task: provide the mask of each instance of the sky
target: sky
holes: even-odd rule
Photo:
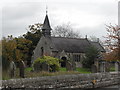
[[[0,6],[0,22],[1,34],[0,32],[1,37],[7,37],[8,35],[12,35],[15,37],[25,34],[28,30],[27,27],[32,24],[39,23],[43,23],[46,13],[46,4],[48,8],[48,15],[49,19],[52,29],[54,29],[54,27],[59,25],[66,24],[70,23],[74,31],[79,33],[83,36],[81,37],[85,37],[85,35],[88,35],[88,37],[93,36],[95,36],[101,39],[106,35],[106,25],[110,25],[110,24],[114,25],[118,24],[118,0],[47,0],[8,0],[10,1],[5,0],[1,0]]]

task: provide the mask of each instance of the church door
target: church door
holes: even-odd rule
[[[61,67],[66,67],[66,59],[67,61],[66,57],[62,57],[61,59],[62,59],[61,63]]]

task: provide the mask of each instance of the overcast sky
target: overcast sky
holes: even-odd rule
[[[54,27],[58,25],[70,23],[74,30],[80,33],[83,37],[86,35],[91,36],[95,36],[99,38],[103,38],[101,37],[106,35],[106,33],[105,24],[109,25],[110,23],[113,25],[117,24],[118,22],[118,0],[47,0],[9,0],[9,2],[6,0],[1,0],[0,6],[2,6],[2,8],[0,8],[0,11],[2,11],[2,18],[0,15],[0,23],[2,26],[2,36],[7,36],[9,35],[18,36],[22,35],[27,32],[26,28],[30,25],[36,23],[43,23],[45,17],[46,9],[46,4],[48,7],[48,15],[52,29],[54,29]]]

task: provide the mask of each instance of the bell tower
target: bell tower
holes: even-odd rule
[[[51,30],[52,30],[50,25],[47,12],[47,7],[46,9],[46,14],[45,18],[42,29],[42,33],[45,37],[46,36],[50,37],[51,35]]]

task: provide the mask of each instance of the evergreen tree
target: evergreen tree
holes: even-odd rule
[[[100,54],[99,49],[98,51],[95,47],[91,46],[90,47],[86,49],[85,53],[85,57],[82,63],[83,63],[83,67],[87,68],[91,68],[92,64],[94,64],[94,61],[98,58]]]

